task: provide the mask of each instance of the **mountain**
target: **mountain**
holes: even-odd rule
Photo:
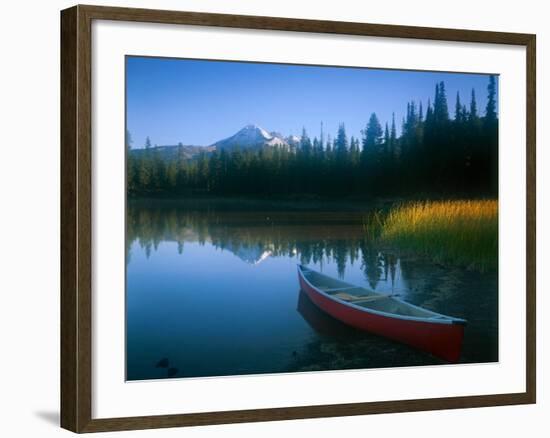
[[[274,137],[278,138],[292,148],[298,147],[299,144],[301,140],[300,136],[293,135],[285,136],[278,132],[272,132],[269,134],[273,137]]]
[[[236,148],[247,149],[258,149],[264,147],[289,147],[289,145],[281,135],[275,132],[271,133],[256,125],[250,125],[246,126],[235,134],[227,138],[214,143],[212,146],[219,150],[223,149],[232,150]]]
[[[209,153],[213,152],[216,148],[209,146],[208,147],[189,145],[163,145],[161,146],[156,146],[151,148],[150,151],[156,154],[159,154],[160,158],[168,161],[176,159],[180,157],[184,159],[192,159],[202,152]],[[130,151],[135,157],[139,157],[146,152],[146,149],[142,148],[140,149],[133,149]]]
[[[250,245],[233,245],[230,241],[223,249],[229,251],[245,262],[252,265],[257,265],[261,263],[268,258],[273,254],[271,250],[265,247],[265,245],[259,244],[248,246]]]
[[[248,149],[257,150],[266,147],[279,147],[292,149],[297,147],[300,141],[300,137],[293,135],[285,137],[280,133],[274,131],[270,132],[256,125],[251,124],[246,126],[233,135],[217,142],[210,146],[180,145],[165,145],[152,147],[149,151],[159,155],[161,159],[168,161],[180,158],[187,159],[191,159],[195,158],[202,152],[209,154],[216,150],[220,150],[224,149],[230,151],[240,148],[242,150]],[[129,152],[135,157],[139,157],[145,154],[146,149],[133,149]]]
[[[301,140],[301,137],[295,135],[291,135],[287,137],[286,136],[285,140],[289,145],[293,147],[297,147],[299,144]]]

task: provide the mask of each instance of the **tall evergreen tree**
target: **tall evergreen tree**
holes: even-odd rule
[[[300,149],[303,154],[307,157],[311,156],[312,148],[312,144],[310,139],[308,135],[307,134],[305,127],[302,130],[302,134],[300,140]]]
[[[126,130],[125,140],[126,148],[128,151],[132,149],[133,139],[131,134],[129,130]]]
[[[355,166],[359,161],[360,152],[359,147],[359,143],[357,139],[353,136],[350,139],[350,148],[349,153],[350,159],[352,166]]]
[[[380,173],[381,172],[380,165],[383,160],[383,154],[380,146],[382,142],[383,131],[377,116],[373,111],[370,117],[366,127],[362,132],[363,134],[363,147],[361,156],[362,166],[365,171],[364,178],[363,178],[369,192],[373,193],[376,189],[376,183]]]
[[[381,125],[375,112],[373,112],[370,117],[366,128],[364,131],[363,150],[374,150],[380,145],[383,133]]]
[[[428,102],[426,114],[426,123],[428,124],[433,122],[433,110],[430,99],[428,99]]]
[[[396,127],[395,122],[395,113],[392,113],[392,120],[390,136],[390,141],[392,148],[395,148],[397,139]]]
[[[137,173],[136,177],[137,181],[137,185],[140,191],[148,192],[152,190],[154,182],[154,161],[151,152],[152,145],[149,136],[147,136],[145,142],[145,151],[142,157],[137,166]]]
[[[320,147],[320,143],[316,136],[314,137],[312,145],[312,148],[314,155],[318,155],[321,148]]]
[[[454,119],[455,117],[455,122],[460,123],[463,121],[462,118],[463,113],[462,112],[462,108],[463,108],[460,100],[460,96],[459,92],[457,92],[456,97],[455,110],[455,114]]]
[[[485,119],[487,123],[495,123],[497,119],[496,110],[496,83],[495,76],[491,75],[489,78],[489,84],[487,89],[488,91],[488,97],[486,109]]]
[[[475,89],[472,89],[471,94],[471,99],[470,106],[469,117],[471,121],[476,120],[478,117],[477,104],[476,102]]]
[[[436,85],[436,95],[434,105],[434,114],[435,122],[440,125],[448,122],[449,118],[448,107],[446,93],[445,89],[445,85],[442,80],[437,87]]]
[[[341,123],[338,129],[336,138],[334,142],[334,148],[336,156],[340,160],[344,160],[347,154],[348,144],[346,132],[344,123]]]
[[[498,126],[496,97],[497,93],[496,77],[492,75],[489,78],[489,83],[487,89],[488,93],[486,110],[484,119],[483,136],[487,151],[484,158],[484,163],[483,167],[489,168],[489,180],[492,191],[496,192],[498,188]]]
[[[383,139],[384,147],[384,152],[387,153],[390,149],[390,135],[388,123],[386,121],[385,125],[384,134],[384,141]]]
[[[137,188],[137,174],[138,170],[136,164],[136,160],[131,152],[133,140],[130,131],[126,129],[126,133],[125,137],[127,166],[126,170],[127,190],[131,193],[136,192]]]
[[[327,140],[326,147],[326,153],[327,157],[330,157],[332,153],[332,139],[329,133]]]

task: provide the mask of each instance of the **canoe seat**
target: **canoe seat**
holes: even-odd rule
[[[358,287],[357,286],[341,287],[331,288],[323,286],[318,286],[319,290],[320,289],[324,292],[331,292],[349,290],[354,289],[358,289]]]
[[[337,293],[333,295],[333,296],[348,302],[363,302],[374,301],[380,299],[387,298],[387,296],[383,295],[367,295],[361,296],[349,294],[350,293],[340,292],[342,293]]]

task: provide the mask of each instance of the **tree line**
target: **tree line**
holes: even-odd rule
[[[231,152],[224,149],[201,153],[193,159],[186,157],[181,144],[174,158],[165,159],[147,137],[144,154],[128,154],[127,171],[127,188],[129,196],[228,195],[261,197],[301,195],[308,194],[333,197],[350,195],[365,196],[411,195],[417,193],[433,194],[496,195],[498,178],[498,142],[497,87],[495,77],[490,75],[487,88],[487,104],[482,115],[477,106],[475,91],[471,92],[468,104],[464,103],[457,92],[454,113],[451,118],[444,81],[436,83],[433,102],[428,101],[426,108],[413,101],[407,103],[406,115],[401,122],[401,131],[398,137],[395,116],[383,126],[375,112],[371,114],[359,138],[347,136],[344,122],[340,125],[334,138],[310,137],[304,128],[299,143],[294,148],[268,147],[256,150],[234,148]],[[127,149],[131,146],[128,134]]]

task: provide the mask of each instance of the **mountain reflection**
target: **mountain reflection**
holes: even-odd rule
[[[381,278],[395,280],[398,257],[387,249],[379,248],[366,231],[368,212],[346,211],[247,211],[221,210],[209,207],[197,209],[186,207],[176,203],[142,204],[136,202],[128,204],[127,219],[127,263],[131,257],[131,245],[137,242],[148,257],[156,250],[161,242],[175,242],[179,253],[184,254],[186,242],[208,243],[217,249],[230,252],[246,263],[256,265],[271,257],[296,256],[302,264],[320,264],[335,263],[340,277],[344,276],[347,264],[359,264],[370,286],[376,288]]]

